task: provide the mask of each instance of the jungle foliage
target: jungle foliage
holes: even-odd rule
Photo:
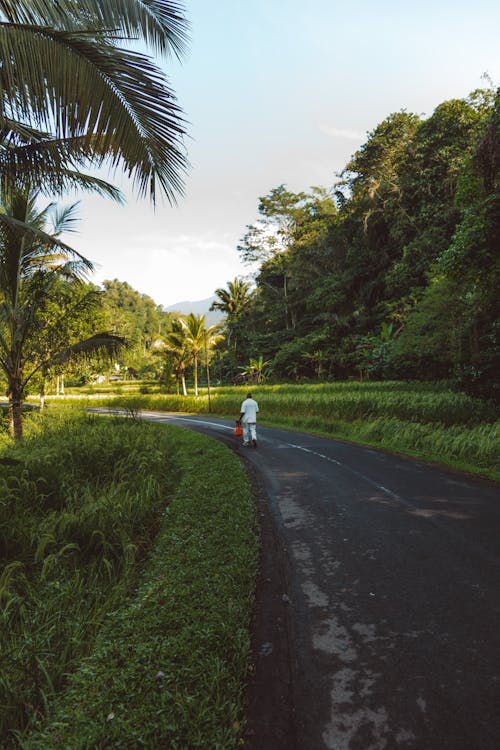
[[[307,192],[292,193],[282,184],[259,200],[259,220],[248,227],[239,247],[243,260],[256,263],[255,288],[243,306],[226,318],[226,347],[221,359],[221,371],[232,378],[253,357],[272,361],[275,379],[445,379],[474,394],[499,399],[494,373],[498,365],[498,301],[500,230],[500,92],[489,89],[472,92],[466,99],[442,102],[427,119],[404,111],[391,114],[370,133],[365,143],[355,152],[332,189],[314,188]]]

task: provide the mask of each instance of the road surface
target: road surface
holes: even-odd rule
[[[243,448],[233,435],[234,423],[216,418],[143,413],[144,418],[186,426],[221,439],[243,456],[257,482],[264,544],[255,633],[257,670],[251,701],[251,731],[247,742],[256,750],[390,750],[397,747],[418,750],[498,750],[500,746],[500,493],[497,486],[383,452],[315,436],[259,426],[259,448]]]

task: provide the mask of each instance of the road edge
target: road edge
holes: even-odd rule
[[[285,593],[287,589],[285,569],[285,554],[278,534],[266,491],[263,487],[253,466],[242,457],[253,485],[260,536],[259,570],[257,578],[254,608],[251,626],[252,669],[247,683],[245,696],[247,725],[244,737],[244,750],[296,750],[295,713],[294,705],[291,662],[289,604]]]

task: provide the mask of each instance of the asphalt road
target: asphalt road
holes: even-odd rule
[[[144,418],[183,425],[221,439],[243,456],[258,484],[265,546],[256,637],[257,669],[265,679],[257,682],[252,706],[261,717],[252,730],[255,750],[389,750],[396,748],[423,750],[499,750],[500,746],[500,493],[497,486],[386,453],[320,437],[258,426],[259,448],[243,448],[233,435],[234,422],[208,417],[186,417],[144,413]]]

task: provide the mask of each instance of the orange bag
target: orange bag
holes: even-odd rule
[[[242,437],[243,433],[243,429],[240,422],[238,421],[236,421],[235,426],[235,436],[238,437]]]

